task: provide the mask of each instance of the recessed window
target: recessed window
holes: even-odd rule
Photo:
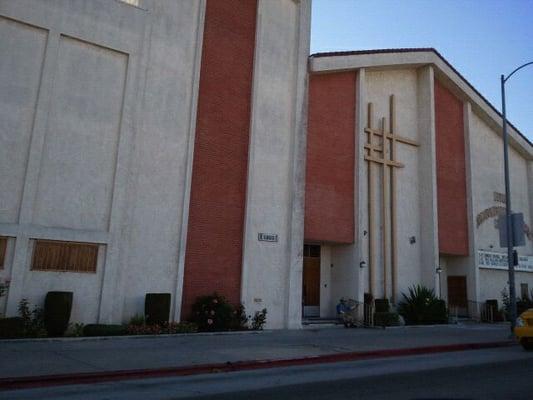
[[[0,269],[4,269],[6,253],[7,245],[7,237],[1,237],[0,235]]]
[[[98,253],[98,245],[91,243],[68,242],[45,240],[36,240],[31,267],[32,270],[95,273]]]

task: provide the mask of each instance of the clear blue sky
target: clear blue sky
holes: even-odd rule
[[[499,110],[501,111],[500,74],[507,74],[523,63],[533,61],[533,0],[387,0],[313,0],[311,52],[408,47],[434,47]],[[514,75],[506,84],[508,119],[533,142],[533,66],[529,66]]]

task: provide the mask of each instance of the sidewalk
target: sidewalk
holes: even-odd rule
[[[44,378],[49,375],[60,375],[93,374],[102,375],[135,370],[157,370],[184,367],[193,368],[231,363],[260,364],[264,367],[270,362],[279,360],[304,362],[306,358],[329,359],[331,363],[336,358],[357,353],[374,352],[375,356],[400,355],[407,352],[417,353],[459,350],[462,344],[464,349],[487,346],[504,345],[509,342],[509,327],[505,325],[472,325],[468,324],[422,327],[402,327],[382,329],[347,329],[339,327],[223,334],[195,334],[160,337],[120,337],[100,339],[59,339],[14,341],[0,340],[0,379],[31,377]]]

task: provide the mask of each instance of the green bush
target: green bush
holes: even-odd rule
[[[252,329],[255,330],[263,330],[263,328],[266,322],[267,309],[265,307],[263,310],[255,312],[254,316],[252,319]]]
[[[390,311],[390,307],[389,300],[385,298],[386,299],[376,299],[374,300],[375,308],[375,312],[378,313],[385,313]]]
[[[128,325],[140,326],[145,325],[145,319],[143,315],[139,314],[136,314],[132,317],[131,317],[129,322]]]
[[[79,337],[83,336],[84,323],[69,323],[69,325],[66,332],[65,332],[64,336],[69,337]]]
[[[438,324],[444,324],[448,322],[448,316],[445,302],[439,299],[435,296],[434,291],[421,285],[417,285],[409,288],[409,295],[402,293],[403,301],[399,303],[398,310],[399,314],[403,316],[407,325]]]
[[[248,328],[248,322],[249,318],[246,314],[245,308],[244,305],[240,304],[238,306],[234,308],[233,313],[231,327],[230,329],[235,331],[242,330],[247,330]]]
[[[25,330],[25,320],[20,317],[13,317],[9,318],[4,318],[0,319],[0,338],[4,339],[19,338],[24,336]]]
[[[171,297],[170,293],[147,293],[145,297],[145,315],[146,325],[153,325],[158,324],[160,325],[169,321],[170,307]]]
[[[522,298],[516,298],[517,317],[518,316],[529,308],[533,308],[533,300],[530,299],[529,296]],[[508,321],[511,319],[510,312],[510,308],[511,304],[509,295],[505,287],[501,292],[503,307],[503,313]]]
[[[63,336],[68,327],[72,306],[73,292],[68,292],[52,291],[47,293],[44,306],[44,325],[49,337],[50,336]]]
[[[43,311],[40,307],[35,306],[30,311],[30,304],[27,299],[22,298],[18,306],[18,311],[19,317],[23,319],[24,323],[24,329],[22,335],[19,337],[46,337],[46,331],[44,326],[44,322]]]
[[[193,333],[197,332],[198,328],[196,324],[188,322],[183,322],[179,323],[175,322],[165,323],[161,325],[156,324],[154,325],[128,325],[126,329],[128,335],[147,335],[170,334],[189,333]]]
[[[374,325],[377,326],[383,326],[381,327],[390,326],[398,326],[400,323],[398,314],[395,312],[377,312],[375,313],[374,314]]]
[[[192,307],[192,314],[191,319],[198,327],[198,331],[225,331],[235,329],[236,325],[240,325],[241,314],[222,296],[215,293],[211,295],[203,296],[198,297]],[[235,321],[239,319],[239,323]]]
[[[114,336],[125,335],[127,332],[125,325],[105,324],[88,324],[83,327],[83,336],[93,337],[98,336]]]

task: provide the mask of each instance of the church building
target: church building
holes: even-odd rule
[[[307,318],[334,318],[336,304],[342,296],[363,302],[366,293],[396,304],[411,285],[422,284],[435,290],[458,314],[475,317],[486,299],[499,299],[507,283],[505,249],[500,247],[495,221],[505,208],[501,114],[434,49],[399,49],[309,54],[311,3],[306,0],[49,0],[0,1],[0,280],[9,282],[8,294],[0,299],[0,314],[15,315],[22,298],[41,306],[48,290],[73,291],[72,323],[121,323],[142,312],[146,293],[171,293],[171,320],[187,320],[196,297],[218,292],[235,304],[242,303],[249,314],[267,308],[267,328],[300,328]],[[533,143],[510,125],[510,162],[513,211],[524,213],[526,244],[518,248],[517,295],[531,292],[533,282]]]

